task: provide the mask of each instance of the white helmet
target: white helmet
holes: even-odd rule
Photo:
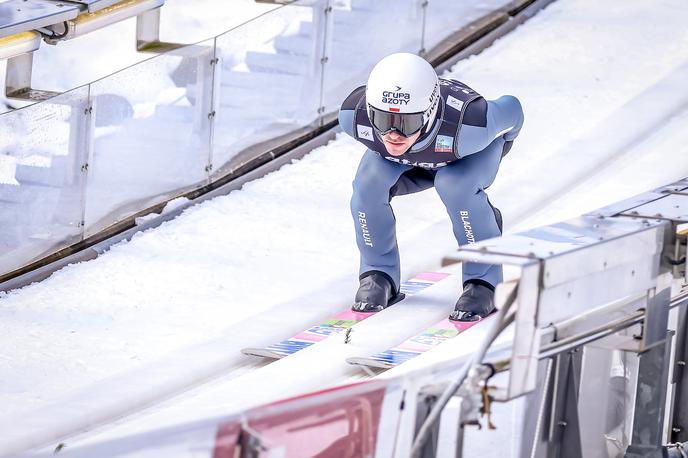
[[[436,115],[440,96],[439,79],[432,66],[422,58],[410,53],[395,53],[384,58],[377,63],[371,72],[366,87],[366,96],[369,119],[378,132],[382,135],[394,130],[407,138],[424,128],[427,130],[432,124]]]

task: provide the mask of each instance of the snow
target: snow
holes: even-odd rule
[[[4,425],[109,378],[139,371],[195,346],[227,343],[228,333],[250,325],[251,319],[280,310],[285,321],[258,329],[241,346],[267,338],[286,337],[300,328],[302,320],[320,304],[324,313],[348,302],[354,293],[358,260],[348,206],[351,182],[364,147],[341,134],[330,144],[244,188],[188,209],[180,217],[119,244],[95,260],[66,267],[43,282],[0,295],[0,404],[3,408],[0,424]],[[453,67],[449,75],[465,82],[489,98],[508,93],[518,96],[525,109],[526,124],[489,192],[491,201],[503,211],[507,231],[529,227],[573,216],[688,175],[687,107],[685,88],[676,77],[688,61],[688,7],[683,0],[657,0],[650,9],[643,0],[608,1],[560,0],[484,52]],[[340,366],[335,342],[326,344],[332,351],[311,351],[213,384],[210,390],[185,394],[184,401],[139,417],[138,422],[101,432],[92,441],[244,407],[347,379],[354,373]],[[404,276],[438,267],[440,256],[454,247],[444,208],[432,190],[394,200]],[[375,337],[381,347],[399,335],[379,320],[366,323],[359,335]],[[411,300],[389,310],[402,322],[417,313]],[[641,104],[647,95],[664,92],[675,96],[672,104]],[[447,310],[459,285],[436,289]],[[448,358],[457,347],[448,345],[433,351],[433,359]],[[313,377],[309,367],[326,368],[337,377]],[[220,347],[235,357],[239,347]],[[581,145],[596,149],[587,156]],[[183,411],[183,418],[169,413]]]

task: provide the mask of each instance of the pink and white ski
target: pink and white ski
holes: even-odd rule
[[[347,308],[324,322],[307,329],[286,340],[261,348],[242,348],[242,353],[248,355],[279,359],[297,352],[318,342],[334,334],[339,334],[371,316],[377,312],[356,312]],[[426,272],[418,275],[401,284],[400,291],[403,295],[410,296],[416,294],[423,290],[448,277],[448,273]]]

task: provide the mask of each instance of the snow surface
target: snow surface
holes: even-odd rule
[[[342,134],[337,139],[300,160],[235,192],[191,208],[175,220],[118,245],[96,260],[66,267],[43,282],[0,295],[0,397],[3,424],[108,377],[143,368],[171,354],[208,342],[222,342],[228,330],[247,324],[243,321],[286,304],[295,317],[301,312],[299,301],[322,304],[324,311],[348,302],[354,293],[358,259],[348,207],[351,182],[364,147]],[[688,60],[688,6],[683,0],[623,1],[560,0],[478,56],[456,64],[449,75],[464,81],[489,98],[508,93],[520,97],[527,122],[489,192],[491,201],[504,212],[506,231],[556,221],[688,176],[687,92],[681,75]],[[182,419],[162,409],[94,437],[92,441],[244,407],[314,388],[300,365],[283,361],[213,385],[214,399],[210,406],[202,392],[188,394],[177,408],[185,413]],[[394,200],[405,278],[421,270],[437,268],[440,253],[454,248],[445,210],[432,190]],[[279,326],[257,330],[258,336],[286,337],[299,328],[286,321]],[[443,345],[422,359],[442,359],[456,354],[458,341]],[[645,98],[661,92],[671,94],[671,104],[646,105]],[[388,326],[377,329],[379,339],[395,337],[397,330]],[[316,367],[322,363],[312,353],[299,358]],[[332,384],[352,376],[342,373],[340,379],[323,377],[318,383]],[[275,384],[277,377],[291,382]],[[408,306],[398,309],[413,315]]]

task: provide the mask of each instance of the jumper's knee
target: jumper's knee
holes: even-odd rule
[[[475,195],[482,191],[480,184],[476,178],[475,174],[467,173],[464,171],[456,170],[451,173],[438,173],[435,179],[435,187],[438,193],[442,198],[446,197],[453,200],[457,198],[464,198]]]
[[[368,206],[372,206],[385,205],[389,204],[390,196],[390,191],[389,186],[385,186],[381,184],[379,179],[377,179],[370,173],[362,173],[357,175],[352,185],[353,189],[351,204],[352,208],[358,208],[363,205]]]

